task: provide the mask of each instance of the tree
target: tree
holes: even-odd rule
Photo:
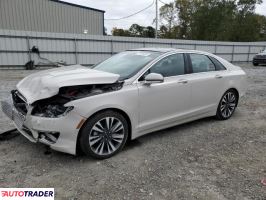
[[[132,37],[142,37],[143,35],[144,27],[137,24],[132,24],[130,28],[129,27],[129,31]]]
[[[257,21],[259,25],[259,30],[258,32],[259,36],[259,40],[264,41],[266,41],[266,17],[262,15],[257,15],[259,14],[255,15]]]
[[[160,8],[160,16],[162,20],[162,24],[160,28],[161,37],[166,38],[176,38],[202,40],[216,40],[239,41],[252,41],[261,40],[261,38],[265,38],[265,16],[258,17],[255,13],[255,5],[261,3],[263,0],[175,0],[173,3],[165,5]]]
[[[112,30],[112,35],[115,36],[130,36],[130,32],[127,30],[121,29],[114,27]]]
[[[191,39],[191,26],[193,19],[192,21],[192,16],[196,9],[197,1],[198,0],[176,0],[175,3],[176,9],[178,13],[178,21],[179,31],[178,38]]]
[[[227,40],[230,38],[231,30],[231,24],[234,17],[233,14],[236,7],[234,3],[231,1],[206,0],[202,2],[195,2],[194,5],[195,7],[193,12],[191,15],[190,30],[190,39],[205,40]]]
[[[260,0],[240,0],[236,3],[237,7],[237,11],[235,18],[232,29],[234,32],[232,40],[237,41],[254,41],[259,40],[259,32],[260,26],[256,18],[255,11],[255,5],[263,2]]]
[[[177,23],[177,11],[175,6],[174,3],[168,3],[170,4],[166,4],[160,8],[160,17],[162,25],[160,29],[161,31],[161,37],[166,38],[175,38],[177,33],[175,33],[173,29],[174,27]]]
[[[266,17],[255,13],[255,5],[261,3],[263,0],[173,0],[173,2],[168,4],[163,5],[160,9],[160,26],[159,37],[164,38],[190,39],[199,40],[239,41],[253,41],[266,40]],[[146,27],[136,24],[132,24],[129,30],[120,29],[114,28],[112,32],[113,35],[137,37],[149,37],[153,38],[155,34],[154,28],[150,26]]]
[[[120,36],[137,37],[141,37],[154,38],[155,36],[155,29],[153,27],[149,26],[146,27],[138,25],[139,24],[132,24],[129,30],[114,28],[113,27],[112,34],[114,36]]]
[[[144,27],[143,32],[143,33],[142,37],[150,38],[154,38],[155,36],[155,28],[154,28],[150,26],[146,26],[148,27]]]

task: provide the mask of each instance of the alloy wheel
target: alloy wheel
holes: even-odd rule
[[[232,92],[227,92],[223,97],[221,102],[220,109],[221,113],[224,118],[229,118],[233,113],[236,107],[237,101],[237,99],[234,93]]]
[[[95,123],[92,128],[89,135],[89,144],[90,146],[92,151],[96,154],[101,156],[104,155],[108,155],[114,153],[120,147],[123,142],[125,135],[125,129],[123,123],[118,119],[114,117],[104,117]]]

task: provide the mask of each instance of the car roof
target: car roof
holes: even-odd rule
[[[128,51],[148,51],[161,52],[165,53],[166,52],[175,51],[178,49],[170,48],[136,48],[138,49],[133,49]]]
[[[210,53],[202,51],[187,49],[183,49],[167,48],[159,48],[153,47],[155,48],[142,48],[127,50],[130,51],[147,51],[160,52],[164,53],[173,52],[191,53],[197,53],[210,54]]]

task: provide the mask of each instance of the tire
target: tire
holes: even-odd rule
[[[258,63],[253,63],[254,66],[258,66]]]
[[[238,96],[236,91],[232,89],[231,89],[227,91],[226,91],[222,97],[219,103],[216,114],[216,118],[220,120],[226,120],[230,118],[233,114],[237,106],[238,102]]]
[[[124,146],[127,140],[128,136],[128,124],[124,116],[117,112],[109,110],[110,111],[104,111],[99,113],[95,115],[87,121],[81,131],[81,135],[79,138],[79,143],[82,151],[87,155],[97,159],[105,159],[111,157],[119,152]]]

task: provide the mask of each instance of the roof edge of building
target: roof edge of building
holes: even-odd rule
[[[103,10],[93,8],[85,6],[80,5],[67,2],[59,0],[49,0],[51,1],[59,3],[68,5],[72,6],[86,9],[100,12],[105,13],[105,11]]]

